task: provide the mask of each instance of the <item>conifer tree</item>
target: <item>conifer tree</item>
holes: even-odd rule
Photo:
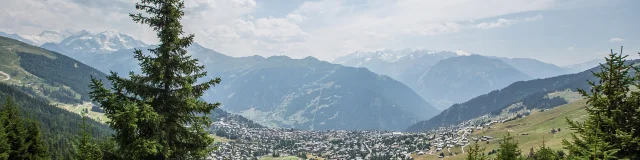
[[[7,160],[9,156],[10,151],[10,147],[6,132],[2,123],[0,123],[0,160]]]
[[[19,109],[14,105],[12,100],[8,98],[5,104],[0,111],[0,121],[6,135],[6,139],[8,142],[9,150],[8,159],[13,160],[38,159],[36,160],[45,159],[50,159],[47,146],[43,138],[39,128],[39,124],[33,119],[26,119],[22,118]]]
[[[118,153],[117,149],[117,145],[113,137],[109,137],[105,139],[100,141],[99,140],[98,147],[99,147],[101,152],[102,152],[102,159],[107,160],[118,160],[123,159]]]
[[[498,150],[496,158],[499,160],[510,160],[523,159],[521,152],[518,147],[518,143],[510,133],[506,133],[508,134],[504,136],[503,140],[499,146],[499,150]]]
[[[572,157],[580,157],[592,159],[614,159],[619,158],[640,159],[640,129],[640,99],[640,92],[636,91],[630,91],[629,87],[634,86],[638,87],[639,73],[635,77],[630,74],[631,71],[638,73],[639,69],[631,64],[625,63],[626,56],[622,54],[622,47],[621,53],[617,54],[611,50],[611,54],[605,58],[606,63],[600,65],[600,72],[593,72],[593,75],[599,78],[598,83],[591,81],[587,81],[591,88],[589,92],[580,89],[579,91],[587,101],[586,109],[588,113],[588,118],[583,122],[578,122],[567,119],[571,129],[576,131],[572,135],[573,143],[563,139],[563,144]]]
[[[217,78],[199,83],[198,79],[205,77],[204,66],[198,64],[198,60],[188,56],[185,48],[192,44],[194,35],[183,36],[182,26],[179,21],[183,15],[184,3],[179,0],[142,0],[136,4],[136,9],[147,13],[129,14],[135,22],[148,25],[155,30],[160,41],[159,47],[149,50],[152,55],[144,55],[141,50],[135,50],[135,56],[140,62],[142,74],[129,73],[129,78],[124,78],[113,72],[106,78],[112,82],[111,90],[104,88],[102,82],[93,78],[91,86],[93,90],[91,94],[93,100],[101,104],[106,116],[112,120],[108,123],[115,132],[114,138],[120,155],[127,158],[138,159],[202,159],[210,154],[212,150],[213,138],[209,136],[207,130],[212,121],[206,115],[221,104],[217,103],[213,104],[204,102],[198,99],[208,89],[221,81]]]
[[[19,108],[15,107],[11,99],[7,98],[6,102],[4,106],[0,112],[0,122],[2,122],[5,130],[7,139],[9,143],[10,147],[9,155],[8,159],[27,159],[24,156],[28,154],[27,151],[26,133],[27,133],[19,113]]]
[[[542,146],[540,148],[534,155],[533,158],[537,160],[558,160],[560,159],[555,151],[548,147],[543,140]]]
[[[486,160],[487,158],[488,157],[484,156],[485,147],[480,147],[479,143],[479,140],[475,140],[474,145],[469,148],[468,154],[466,160]]]
[[[79,160],[97,160],[102,159],[102,154],[103,154],[96,142],[92,139],[91,132],[89,126],[90,125],[86,122],[87,120],[87,116],[83,113],[82,117],[82,121],[79,127],[81,129],[78,137],[77,138],[78,148],[74,151],[76,151],[76,159]]]
[[[39,123],[34,119],[36,118],[29,118],[31,119],[26,119],[27,126],[26,127],[26,137],[25,141],[27,144],[27,159],[33,160],[37,160],[50,159],[49,156],[50,157],[48,152],[49,150],[41,132],[40,133]]]

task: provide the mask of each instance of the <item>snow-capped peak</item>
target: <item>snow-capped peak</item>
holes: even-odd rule
[[[346,61],[351,61],[353,60],[367,62],[374,60],[388,62],[396,62],[406,57],[413,59],[428,54],[433,54],[438,52],[430,50],[407,49],[395,50],[383,48],[381,49],[371,50],[367,52],[361,52],[359,51],[352,54],[346,55],[342,57],[337,58],[334,62],[340,64],[349,63]]]
[[[130,49],[138,47],[144,47],[148,45],[141,41],[137,40],[130,36],[119,32],[110,30],[101,32],[96,34],[93,34],[84,30],[79,32],[75,33],[71,36],[63,40],[59,45],[63,47],[71,50],[75,52],[85,53],[89,52],[106,53],[115,51],[121,49]]]
[[[468,56],[472,54],[465,51],[458,49],[459,50],[453,51],[459,56]]]
[[[24,39],[28,40],[34,45],[39,45],[37,46],[47,43],[57,43],[72,34],[68,31],[62,31],[62,32],[54,30],[44,30],[38,35],[21,35]]]

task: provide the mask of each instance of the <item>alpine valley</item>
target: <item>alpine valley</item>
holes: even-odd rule
[[[206,66],[218,66],[214,68],[205,68],[211,77],[223,77],[222,83],[208,91],[203,98],[207,101],[224,103],[222,109],[234,113],[239,114],[265,126],[317,130],[342,129],[351,129],[364,130],[368,129],[401,130],[416,122],[430,118],[439,112],[410,88],[388,76],[375,74],[364,68],[347,67],[318,60],[312,57],[301,59],[292,59],[284,56],[264,57],[257,56],[245,57],[231,57],[203,47],[195,43],[187,51]],[[94,34],[83,31],[70,36],[57,43],[46,43],[41,47],[65,54],[106,73],[113,71],[125,75],[131,71],[139,72],[138,62],[133,56],[133,48],[144,49],[150,46],[121,33],[105,32]]]
[[[210,102],[221,102],[224,110],[243,116],[265,126],[272,127],[314,130],[346,129],[365,130],[369,129],[402,130],[417,122],[427,120],[456,103],[461,103],[494,90],[503,88],[514,82],[555,76],[573,71],[569,67],[563,68],[533,59],[519,58],[488,57],[459,50],[455,51],[438,51],[406,49],[402,50],[383,50],[371,52],[358,52],[338,58],[331,63],[312,58],[294,59],[284,56],[263,57],[259,56],[239,57],[231,57],[194,43],[188,50],[189,54],[206,66],[216,66],[205,68],[210,78],[223,77],[222,83],[208,91],[203,98]],[[75,33],[52,31],[46,31],[36,36],[23,36],[16,34],[0,33],[5,36],[71,57],[104,73],[114,72],[123,75],[133,72],[139,73],[138,61],[133,57],[134,48],[146,51],[154,46],[135,39],[131,36],[113,31],[93,33],[83,30]]]
[[[603,61],[597,60],[569,66],[558,66],[533,59],[496,57],[468,53],[464,51],[398,50],[383,50],[371,52],[358,52],[338,58],[331,63],[311,57],[293,59],[286,56],[263,56],[232,57],[195,43],[187,48],[188,54],[204,65],[208,76],[205,80],[221,77],[222,82],[206,92],[202,99],[209,102],[220,102],[224,104],[211,114],[214,124],[210,131],[217,141],[223,141],[222,149],[216,152],[218,158],[234,158],[225,153],[234,153],[234,145],[243,145],[244,139],[251,144],[259,140],[255,147],[264,148],[260,143],[270,143],[271,139],[253,139],[266,133],[277,140],[282,151],[294,153],[296,149],[286,145],[291,134],[308,147],[331,144],[343,147],[365,144],[363,148],[350,148],[349,152],[369,153],[365,149],[370,142],[361,143],[375,137],[384,139],[371,150],[384,151],[381,145],[397,141],[401,147],[385,151],[407,157],[434,159],[433,154],[423,154],[407,152],[413,148],[449,154],[454,157],[469,143],[464,138],[476,136],[494,136],[504,134],[496,130],[513,130],[523,135],[533,134],[533,138],[515,137],[527,147],[532,146],[548,135],[545,127],[569,127],[565,124],[558,126],[555,119],[566,118],[579,120],[585,110],[579,107],[586,102],[577,93],[577,89],[589,89],[586,80],[597,80],[590,72],[599,70],[597,64]],[[89,123],[94,136],[104,136],[113,132],[104,124],[109,120],[105,117],[102,109],[91,102],[89,96],[89,77],[95,77],[107,83],[106,73],[125,75],[141,72],[138,60],[132,55],[136,48],[146,54],[157,45],[145,43],[125,34],[109,31],[93,33],[82,31],[74,33],[54,31],[46,31],[36,36],[0,33],[0,98],[14,97],[19,104],[31,104],[20,109],[35,114],[43,125],[45,134],[57,133],[50,141],[68,146],[72,143],[64,140],[79,132],[65,124],[78,125],[82,119],[77,115],[83,113],[90,117]],[[56,159],[68,159],[71,154],[58,146],[50,146]],[[552,149],[560,149],[559,142],[570,134],[563,134],[548,139]],[[342,154],[333,154],[331,147],[327,152],[318,150],[308,156],[342,157]],[[455,137],[459,140],[441,143],[442,135]],[[325,137],[308,142],[301,137],[316,136]],[[329,135],[351,140],[346,143],[325,136]],[[243,155],[266,155],[266,151]],[[495,150],[493,144],[482,145]],[[487,129],[480,129],[482,125],[491,126]],[[533,118],[536,123],[525,122]]]

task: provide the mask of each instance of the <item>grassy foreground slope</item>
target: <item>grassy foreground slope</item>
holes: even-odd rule
[[[579,99],[581,100],[572,100],[570,103],[553,108],[543,112],[536,110],[532,111],[532,114],[526,117],[504,123],[498,123],[494,124],[489,128],[474,131],[473,137],[486,136],[490,136],[496,138],[488,142],[481,142],[481,146],[486,148],[485,153],[487,153],[494,149],[497,149],[502,138],[508,132],[513,135],[515,139],[519,142],[520,149],[524,155],[528,154],[530,149],[533,148],[537,150],[544,140],[546,145],[555,150],[559,150],[563,148],[561,143],[563,139],[571,139],[570,133],[573,132],[569,129],[565,118],[568,118],[572,120],[582,120],[586,119],[587,115],[585,108],[586,104],[586,100]],[[448,152],[444,150],[445,155],[448,155],[443,159],[465,159],[468,154],[459,154],[455,156],[449,156]],[[440,159],[436,157],[439,153],[433,155],[415,156],[413,157],[417,160]],[[552,128],[558,129],[559,127],[561,131],[554,134],[550,133]],[[450,149],[453,151],[459,151],[459,147]],[[465,151],[469,150],[468,146],[464,147]]]
[[[527,153],[531,147],[538,149],[537,148],[542,145],[544,139],[545,144],[555,150],[562,149],[562,139],[570,139],[570,133],[572,132],[568,127],[567,119],[580,121],[587,118],[587,113],[585,109],[586,100],[579,100],[574,102],[545,111],[544,112],[534,111],[530,116],[505,123],[499,123],[491,126],[491,128],[487,128],[474,132],[474,135],[481,136],[491,136],[497,138],[488,144],[484,144],[487,148],[487,152],[498,148],[498,141],[508,132],[513,135],[519,143],[519,146],[523,153]],[[556,129],[560,128],[562,130],[554,134],[550,133],[552,129]]]

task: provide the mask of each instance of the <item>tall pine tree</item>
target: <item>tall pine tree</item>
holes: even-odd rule
[[[15,107],[11,99],[8,98],[5,105],[0,112],[0,121],[4,127],[7,137],[10,146],[9,159],[27,159],[24,157],[27,153],[26,150],[28,146],[26,141],[26,129],[24,128],[24,124],[20,115],[19,108]]]
[[[78,137],[77,138],[77,145],[78,147],[74,150],[76,151],[75,155],[76,155],[75,159],[78,160],[98,160],[103,158],[102,156],[103,154],[96,142],[92,138],[91,131],[87,122],[87,117],[84,112],[82,116],[82,121],[79,127],[81,129]]]
[[[211,154],[213,139],[208,134],[207,130],[212,122],[206,115],[221,104],[217,103],[212,104],[197,100],[212,86],[221,82],[221,78],[216,78],[198,84],[198,79],[207,76],[203,66],[198,64],[198,60],[188,56],[185,48],[192,44],[194,35],[183,36],[182,26],[179,21],[183,15],[184,2],[178,0],[142,0],[136,4],[136,9],[146,12],[145,16],[140,13],[130,15],[135,22],[148,25],[156,31],[161,43],[156,49],[150,49],[151,55],[145,55],[139,50],[135,50],[135,56],[140,62],[142,74],[129,73],[129,79],[121,77],[112,72],[108,79],[112,84],[112,90],[104,88],[102,82],[95,79],[92,80],[92,100],[100,103],[107,117],[112,120],[108,123],[116,132],[114,136],[118,147],[118,152],[124,157],[135,159],[201,159]]]
[[[498,153],[497,151],[496,159],[499,160],[509,160],[524,159],[521,154],[521,151],[518,146],[518,143],[510,133],[507,133],[504,137],[502,142],[500,143]]]
[[[27,159],[33,160],[37,160],[50,159],[49,153],[49,149],[46,143],[40,130],[38,121],[35,120],[35,118],[29,118],[31,119],[26,119],[26,135],[25,140],[27,144],[27,153],[28,151]]]
[[[8,139],[7,140],[7,135],[5,130],[3,124],[0,123],[0,160],[7,160],[9,156],[10,151],[10,147]]]
[[[591,81],[587,81],[591,86],[590,92],[583,90],[578,90],[587,100],[587,106],[588,118],[583,122],[578,122],[567,119],[571,129],[575,130],[577,134],[572,134],[573,142],[567,140],[563,140],[564,147],[570,152],[570,156],[587,158],[592,159],[614,159],[619,158],[640,159],[640,129],[640,92],[636,91],[630,91],[631,86],[639,87],[640,73],[638,68],[625,62],[626,56],[622,55],[622,48],[620,53],[612,53],[606,58],[606,63],[601,65],[600,72],[593,72],[593,75],[599,78],[598,83]],[[636,77],[629,74],[634,70]]]

